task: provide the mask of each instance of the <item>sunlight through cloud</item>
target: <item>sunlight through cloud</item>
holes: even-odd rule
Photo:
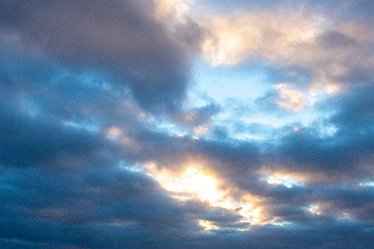
[[[191,200],[200,201],[211,207],[216,207],[225,209],[237,214],[243,218],[238,222],[246,222],[252,225],[259,225],[265,223],[265,216],[263,217],[264,208],[259,203],[258,199],[248,193],[242,193],[238,195],[233,194],[234,190],[230,186],[226,186],[221,179],[212,172],[205,170],[200,167],[194,166],[189,166],[183,167],[178,171],[174,171],[169,169],[157,167],[154,163],[148,163],[146,166],[149,175],[159,183],[163,188],[169,192],[172,197],[180,201],[186,201]]]

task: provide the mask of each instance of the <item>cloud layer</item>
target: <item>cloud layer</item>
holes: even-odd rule
[[[82,249],[91,248],[267,248],[271,249],[308,248],[336,249],[341,248],[371,248],[374,244],[374,156],[373,41],[370,30],[373,20],[370,14],[374,7],[371,1],[186,1],[173,0],[152,1],[1,1],[0,6],[0,201],[0,248],[44,248]],[[217,70],[230,87],[220,88],[215,74]]]

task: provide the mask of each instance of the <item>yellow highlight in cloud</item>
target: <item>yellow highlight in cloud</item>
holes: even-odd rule
[[[166,190],[170,193],[172,197],[180,201],[195,200],[200,201],[209,206],[225,209],[240,215],[243,218],[239,221],[249,223],[252,225],[257,225],[264,224],[267,218],[263,214],[265,209],[260,206],[258,198],[247,193],[236,193],[233,188],[224,183],[217,175],[210,171],[197,166],[192,165],[179,168],[178,171],[165,168],[160,168],[152,163],[146,165],[149,175],[154,179]],[[209,223],[203,223],[206,225]]]
[[[310,14],[303,11],[298,12],[284,13],[257,12],[249,13],[236,13],[206,18],[205,24],[208,34],[202,45],[203,56],[214,65],[236,65],[248,59],[256,59],[260,58],[271,61],[280,61],[293,60],[297,59],[300,44],[312,44],[317,34],[321,32],[323,20],[320,16]]]
[[[211,221],[207,220],[200,219],[199,218],[198,223],[203,229],[205,231],[218,230],[219,228],[216,224]]]
[[[306,100],[304,95],[303,92],[293,89],[292,89],[286,84],[278,84],[274,87],[278,92],[279,96],[278,107],[291,111],[296,112],[301,110],[305,108],[306,104]]]
[[[162,187],[171,192],[173,197],[180,200],[197,199],[201,201],[210,203],[211,204],[217,203],[219,200],[224,198],[225,193],[219,190],[218,183],[215,177],[211,175],[207,172],[193,167],[186,167],[180,172],[175,173],[168,169],[159,169],[152,164],[147,166],[149,173],[154,179],[160,183]]]
[[[154,1],[155,7],[155,13],[154,13],[156,20],[167,22],[174,21],[181,23],[185,22],[186,20],[189,9],[188,3],[186,1],[178,0],[156,0]]]

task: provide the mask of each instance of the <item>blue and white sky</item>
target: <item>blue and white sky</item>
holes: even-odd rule
[[[365,249],[374,248],[374,74],[374,2],[369,0],[123,0],[34,0],[0,0],[0,248],[35,249],[245,249]]]

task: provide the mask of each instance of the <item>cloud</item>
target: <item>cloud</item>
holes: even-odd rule
[[[270,109],[275,106],[280,109],[289,111],[296,112],[300,111],[307,107],[309,103],[307,98],[303,92],[298,90],[292,89],[289,85],[284,83],[281,83],[274,86],[274,91],[269,92],[268,94],[262,97],[257,100],[258,105],[267,105]]]
[[[106,168],[95,167],[58,174],[39,172],[33,169],[10,171],[6,174],[1,176],[1,183],[3,191],[1,191],[2,207],[1,223],[2,231],[1,236],[3,240],[15,240],[16,244],[22,247],[22,241],[29,241],[25,244],[42,243],[42,248],[48,248],[58,245],[67,246],[71,245],[80,248],[101,248],[105,246],[123,246],[128,244],[128,239],[133,239],[139,236],[139,232],[144,234],[157,228],[158,232],[177,229],[193,229],[194,225],[190,223],[183,214],[183,207],[174,203],[161,193],[157,191],[157,186],[150,180],[137,173],[132,173],[107,165]],[[177,220],[186,225],[179,226]],[[12,194],[6,194],[11,188]],[[153,212],[147,213],[150,208]],[[31,232],[29,227],[34,227]]]
[[[245,60],[266,59],[264,60],[275,61],[281,60],[286,63],[295,59],[293,54],[298,50],[299,44],[308,44],[317,36],[323,24],[323,19],[317,15],[309,14],[304,11],[295,11],[290,13],[258,12],[252,13],[224,15],[214,18],[209,26],[210,34],[203,43],[203,55],[215,65],[235,65]]]
[[[254,62],[263,63],[275,70],[282,71],[284,75],[288,77],[292,74],[297,74],[290,83],[306,89],[315,88],[327,90],[327,86],[336,86],[340,89],[350,85],[370,80],[371,76],[370,70],[373,66],[371,58],[373,52],[369,49],[371,42],[368,33],[369,22],[363,6],[370,8],[370,4],[363,2],[348,1],[343,4],[337,1],[320,2],[312,1],[285,1],[276,3],[266,2],[262,3],[255,1],[247,2],[237,1],[238,5],[230,11],[212,11],[205,13],[200,16],[202,22],[208,31],[204,37],[202,44],[202,56],[214,66],[220,66],[242,67]],[[228,3],[221,1],[224,6],[229,9]],[[307,81],[301,80],[307,77]]]
[[[294,1],[234,1],[241,10],[228,13],[205,7],[198,8],[199,2],[169,0],[157,1],[48,1],[3,1],[0,5],[0,51],[2,58],[0,68],[0,248],[52,248],[77,249],[100,248],[202,248],[279,248],[371,248],[374,243],[373,216],[374,198],[371,183],[374,178],[373,164],[374,140],[373,120],[372,39],[369,27],[372,22],[370,1],[303,1],[293,8]],[[188,105],[183,99],[189,92],[191,66],[198,66],[203,57],[219,69],[227,67],[234,72],[245,73],[248,67],[260,62],[269,76],[269,85],[262,98],[252,101],[231,99],[219,105],[208,95],[202,105]],[[315,112],[316,118],[309,122],[302,122],[306,111]],[[257,134],[261,139],[233,136],[230,129],[245,135]],[[264,124],[261,119],[265,116],[275,118]],[[216,5],[227,6],[228,2],[215,0]],[[276,123],[277,117],[285,122]]]
[[[3,31],[15,36],[25,46],[38,49],[71,70],[76,71],[87,70],[107,74],[119,84],[128,86],[141,106],[148,110],[159,111],[171,110],[177,108],[183,99],[188,82],[189,62],[189,53],[181,42],[187,43],[182,35],[178,40],[170,38],[166,27],[160,22],[154,19],[154,3],[145,1],[111,1],[103,3],[99,1],[65,1],[57,3],[52,1],[40,1],[34,4],[26,1],[21,4],[10,1],[5,1],[1,3],[1,15],[0,26]],[[189,39],[191,47],[198,39],[198,31],[194,31],[197,35]],[[197,26],[190,27],[186,24],[183,29],[189,31],[198,30]]]

